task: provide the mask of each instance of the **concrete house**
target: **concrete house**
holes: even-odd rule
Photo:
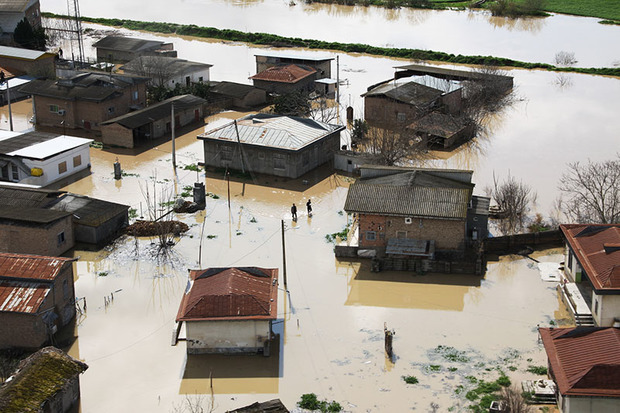
[[[11,72],[15,74],[24,74],[35,77],[40,77],[44,76],[54,78],[56,74],[56,59],[57,55],[53,53],[6,46],[0,46],[0,67],[6,68]]]
[[[206,82],[210,81],[209,72],[212,65],[203,63],[189,61],[175,57],[163,56],[140,56],[130,61],[121,67],[124,73],[151,78],[150,84],[154,86],[164,86],[168,88],[174,88],[178,83],[182,86],[188,86],[193,83]]]
[[[597,326],[605,327],[613,325],[620,320],[620,224],[571,224],[559,226],[565,241],[565,251],[564,274],[567,280],[561,287],[564,299],[577,321],[581,321],[581,317],[590,315]]]
[[[260,55],[255,55],[256,61],[256,72],[259,73],[269,68],[276,66],[284,66],[292,64],[297,65],[303,65],[316,69],[316,79],[327,79],[331,78],[331,63],[334,59],[333,57],[319,56],[301,56],[293,55],[271,54],[262,54]]]
[[[44,187],[80,173],[87,173],[90,169],[90,147],[91,139],[41,132],[20,132],[0,131],[0,181],[32,185],[38,187]]]
[[[265,90],[269,93],[282,95],[294,92],[311,92],[315,90],[315,83],[317,70],[309,66],[290,64],[283,66],[276,66],[270,67],[250,77],[254,86]]]
[[[555,383],[557,390],[557,404],[561,413],[583,413],[616,412],[620,411],[620,328],[577,327],[575,328],[539,328],[539,334],[542,339],[548,359],[548,373]]]
[[[172,43],[119,36],[107,36],[92,45],[96,48],[97,60],[101,62],[108,62],[123,63],[128,62],[140,56],[160,56],[177,57],[177,54]]]
[[[247,116],[221,127],[199,135],[198,138],[204,142],[205,166],[221,167],[292,178],[297,178],[323,164],[332,161],[334,154],[340,148],[340,133],[345,126],[328,124],[305,118],[267,114],[256,114]]]
[[[261,352],[265,355],[269,355],[269,345],[272,333],[272,322],[277,318],[278,276],[278,269],[251,267],[234,267],[230,268],[211,268],[204,270],[191,270],[188,287],[182,299],[176,319],[178,323],[186,323],[187,351],[190,354],[217,353],[254,353]]]
[[[41,27],[41,16],[39,0],[0,0],[0,27],[2,32],[0,37],[0,41],[4,44],[12,44],[14,31],[18,23],[26,18],[33,28],[37,28]]]
[[[98,72],[81,72],[69,78],[54,80],[36,80],[22,87],[21,91],[32,96],[36,125],[56,128],[57,130],[76,129],[91,131],[98,135],[101,131],[101,123],[105,121],[127,113],[132,110],[137,110],[146,106],[146,84],[149,78],[126,75],[108,74]]]
[[[73,263],[74,259],[22,254],[0,253],[0,349],[14,347],[29,349],[36,349],[49,342],[57,330],[67,325],[75,316],[75,301]]]
[[[208,99],[209,103],[217,107],[225,109],[250,109],[259,106],[264,106],[267,101],[266,91],[254,86],[225,81],[217,82],[211,81],[210,86],[209,95]]]
[[[191,124],[196,124],[204,122],[205,113],[204,108],[207,101],[192,95],[179,95],[149,106],[143,109],[114,118],[101,123],[102,142],[107,145],[118,146],[128,148],[138,147],[146,143],[166,136],[171,137],[172,127],[172,106],[174,106],[174,120],[175,130]]]
[[[84,363],[75,359],[55,347],[45,347],[27,358],[21,361],[14,375],[0,389],[0,411],[7,413],[25,412],[42,413],[64,413],[72,411],[77,407],[80,397],[79,375],[89,367]]]
[[[379,251],[390,247],[390,243],[399,244],[405,242],[400,240],[411,240],[420,257],[432,258],[436,251],[463,251],[470,242],[487,237],[488,198],[473,196],[472,171],[371,166],[361,166],[361,177],[349,188],[344,209],[355,216],[351,231],[356,233],[360,249],[374,249]]]
[[[389,129],[403,129],[413,122],[434,111],[455,115],[459,114],[461,109],[462,89],[460,82],[445,80],[426,75],[424,76],[415,76],[408,78],[390,80],[370,87],[364,95],[364,117],[366,121],[371,126]]]
[[[0,251],[16,253],[33,253],[43,255],[57,256],[74,247],[76,243],[88,244],[99,247],[116,237],[122,228],[128,225],[128,206],[61,191],[27,188],[8,185],[0,185]]]

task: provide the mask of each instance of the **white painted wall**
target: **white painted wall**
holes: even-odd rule
[[[597,295],[593,292],[593,311],[595,305],[594,300],[598,300],[598,314],[593,314],[597,325],[603,327],[608,327],[613,325],[615,319],[620,319],[620,295]]]
[[[620,413],[620,398],[586,397],[564,396],[564,407],[560,410],[564,413]]]
[[[253,351],[263,348],[265,342],[269,340],[270,334],[270,325],[269,320],[248,320],[244,321],[192,321],[186,322],[187,347],[189,353],[196,351],[201,352],[225,352],[229,349],[231,352],[240,351]]]
[[[209,82],[209,68],[207,68],[202,70],[198,70],[194,72],[189,73],[185,73],[180,76],[174,77],[167,82],[166,86],[170,88],[174,88],[177,83],[181,83],[181,87],[186,85],[186,77],[189,76],[191,82],[196,83],[200,82],[200,78],[202,77],[202,82]]]
[[[20,177],[20,183],[36,185],[43,187],[61,179],[63,179],[73,174],[86,169],[90,167],[90,148],[88,143],[44,160],[39,160],[26,158],[22,158],[23,163],[30,168],[41,168],[43,171],[43,175],[39,177],[31,176]],[[63,174],[59,173],[58,165],[64,161],[67,163],[67,170]],[[81,164],[76,167],[73,164],[73,158],[79,155],[81,156]]]

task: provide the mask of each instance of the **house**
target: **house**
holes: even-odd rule
[[[309,66],[290,64],[288,65],[270,67],[250,77],[255,87],[263,89],[272,94],[278,94],[282,95],[294,92],[314,92],[317,70]]]
[[[462,88],[459,82],[440,79],[426,75],[394,80],[390,80],[370,87],[367,92],[363,94],[364,100],[364,117],[367,123],[371,126],[389,129],[403,129],[408,125],[428,114],[435,111],[453,115],[459,114],[461,109]]]
[[[172,43],[119,36],[107,36],[92,45],[96,48],[97,60],[101,62],[114,62],[123,63],[128,62],[140,56],[160,56],[177,57],[177,54]]]
[[[210,85],[208,101],[215,106],[226,109],[231,109],[235,108],[244,109],[249,109],[266,105],[267,99],[265,90],[253,86],[226,81],[216,82],[211,81]]]
[[[561,413],[583,413],[616,412],[620,411],[620,329],[611,327],[575,327],[573,328],[539,328],[539,333],[545,348],[548,359],[548,373],[555,383],[557,390],[557,403]]]
[[[171,128],[172,106],[174,106],[174,125],[176,129],[192,124],[204,122],[206,100],[192,95],[179,95],[149,106],[143,109],[128,113],[101,123],[102,141],[105,145],[118,146],[128,148],[133,148],[150,141],[171,135]]]
[[[56,74],[56,54],[37,50],[32,50],[6,46],[0,46],[0,67],[5,68],[15,74],[26,74],[35,77],[44,77],[55,78]]]
[[[0,0],[0,26],[1,30],[0,37],[0,41],[4,44],[13,44],[13,34],[19,22],[26,18],[33,29],[41,27],[41,16],[39,0]]]
[[[564,271],[567,281],[561,288],[565,301],[577,319],[578,315],[590,313],[597,326],[611,326],[620,319],[620,224],[570,224],[559,226],[565,241],[565,252]],[[578,308],[586,306],[582,311]]]
[[[181,301],[176,321],[186,325],[187,353],[192,354],[215,353],[252,353],[261,352],[265,355],[269,355],[269,345],[272,333],[272,323],[277,317],[278,279],[278,269],[272,268],[244,267],[232,267],[228,268],[211,268],[204,270],[190,270],[188,287]]]
[[[30,349],[37,349],[51,340],[57,330],[67,325],[75,316],[75,301],[73,263],[76,259],[11,253],[0,253],[0,349],[14,347]]]
[[[9,100],[13,102],[27,98],[28,96],[20,91],[21,86],[34,80],[34,77],[26,75],[20,75],[13,73],[9,70],[0,66],[0,72],[4,73],[6,82],[0,84],[0,107],[8,104]]]
[[[42,132],[22,132],[0,131],[0,181],[12,182],[31,185],[39,187],[44,187],[83,172],[88,172],[90,168],[90,144],[93,140],[78,137]]]
[[[157,56],[140,56],[130,61],[121,67],[124,73],[151,78],[150,85],[157,86],[163,86],[173,89],[178,83],[182,86],[188,86],[193,83],[205,82],[209,82],[209,71],[212,65],[203,63],[189,61],[174,57],[155,55]]]
[[[475,124],[470,120],[464,117],[460,116],[444,114],[439,112],[432,112],[416,120],[405,128],[410,129],[419,140],[420,144],[426,147],[450,148],[461,142],[468,140],[473,137],[475,130]]]
[[[274,399],[264,402],[256,402],[250,405],[244,407],[229,411],[226,413],[289,413],[289,411],[283,404],[280,399]]]
[[[78,243],[101,246],[117,236],[121,229],[128,225],[128,206],[61,191],[20,187],[12,185],[0,185],[0,251],[15,253],[31,253],[54,256],[60,255],[72,248]]]
[[[261,54],[259,55],[255,55],[256,61],[256,72],[259,73],[264,71],[269,68],[276,66],[297,65],[301,65],[313,68],[316,70],[316,79],[327,79],[331,78],[331,63],[334,59],[333,57],[317,56],[303,56],[274,54]]]
[[[256,114],[247,116],[198,136],[204,143],[205,166],[221,167],[292,178],[297,178],[323,164],[332,161],[334,154],[340,148],[340,133],[345,126],[324,123],[305,118],[267,114]]]
[[[432,259],[435,251],[449,252],[462,251],[473,241],[486,237],[489,198],[472,196],[474,185],[471,181],[473,171],[372,166],[360,166],[361,178],[349,187],[344,209],[348,213],[356,215],[351,231],[357,232],[359,248],[379,250],[390,247],[396,255],[407,255],[402,252],[408,250],[415,251],[409,254]]]
[[[10,380],[0,387],[0,411],[7,413],[65,413],[77,408],[80,397],[79,375],[89,368],[86,364],[73,358],[61,350],[54,347],[45,347],[19,363],[17,370]]]
[[[63,130],[70,129],[80,129],[93,132],[98,136],[101,131],[101,123],[105,121],[144,107],[146,103],[146,84],[149,78],[126,75],[108,74],[97,72],[80,72],[72,77],[56,80],[36,80],[22,87],[21,91],[32,96],[36,125],[50,127]]]

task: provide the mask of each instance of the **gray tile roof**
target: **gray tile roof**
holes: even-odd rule
[[[385,215],[395,215],[415,217],[428,217],[448,219],[465,219],[467,215],[467,207],[473,191],[473,184],[454,180],[434,175],[421,169],[382,177],[359,180],[350,187],[348,193],[344,209],[349,212]]]
[[[210,82],[211,87],[210,92],[222,95],[241,99],[243,98],[252,91],[257,89],[259,89],[251,85],[237,83],[225,81],[218,82]]]
[[[203,63],[190,61],[178,58],[166,56],[141,56],[132,60],[120,68],[127,73],[144,74],[151,73],[156,76],[159,73],[164,73],[171,76],[178,76],[210,68],[214,65]]]
[[[120,36],[107,36],[93,44],[93,47],[121,51],[133,51],[135,52],[147,50],[155,50],[161,47],[165,42]]]
[[[324,123],[310,119],[298,117],[267,114],[248,115],[236,121],[240,143],[291,150],[298,150],[331,134],[343,130],[345,126]],[[237,142],[237,134],[234,122],[198,136],[198,139]]]
[[[416,106],[427,106],[444,94],[441,90],[420,84],[416,82],[399,83],[392,81],[391,81],[378,85],[361,96],[366,97],[388,97],[397,101]]]

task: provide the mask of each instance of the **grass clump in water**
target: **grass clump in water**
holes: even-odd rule
[[[418,378],[415,376],[410,375],[406,376],[402,376],[402,379],[408,384],[418,384],[419,382]]]
[[[308,394],[304,394],[301,396],[301,400],[297,403],[298,407],[305,409],[312,410],[319,410],[324,413],[340,412],[342,410],[342,406],[338,402],[334,401],[328,402],[325,400],[319,401],[317,396],[313,392]]]
[[[527,372],[533,373],[539,375],[547,375],[548,372],[547,367],[543,366],[537,366],[531,365],[527,367]]]
[[[435,348],[435,352],[439,354],[446,360],[451,362],[455,362],[466,363],[470,361],[470,359],[465,352],[456,349],[450,346],[439,345]]]

